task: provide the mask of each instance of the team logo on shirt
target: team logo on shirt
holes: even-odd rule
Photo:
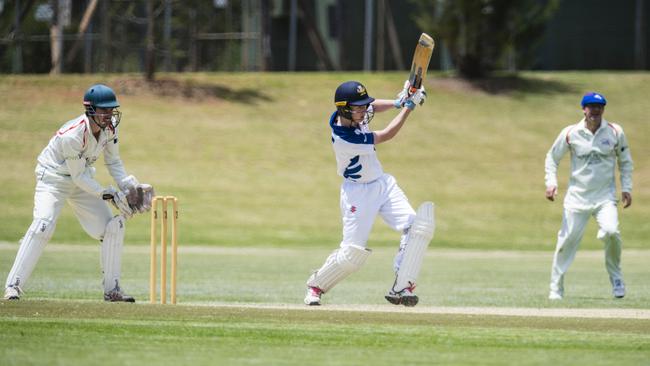
[[[605,146],[610,146],[611,144],[611,142],[607,139],[605,138],[601,140],[601,144]]]
[[[360,156],[358,155],[350,159],[350,163],[345,170],[343,174],[344,178],[349,178],[347,179],[355,180],[361,178],[361,174],[356,174],[361,171],[362,167],[362,166],[359,162]]]
[[[357,211],[357,210],[356,206],[351,206],[350,211],[351,212],[353,213]]]

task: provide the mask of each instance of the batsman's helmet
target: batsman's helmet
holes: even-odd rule
[[[603,106],[607,104],[607,102],[605,98],[602,94],[595,92],[589,92],[584,95],[581,102],[581,106],[584,108],[587,104],[599,104],[603,105]]]
[[[114,129],[119,123],[121,119],[121,113],[116,109],[119,105],[116,95],[110,87],[102,84],[94,84],[85,93],[83,102],[87,116],[91,117],[94,116],[98,116],[96,108],[113,108],[110,126]],[[101,128],[105,128],[108,125],[101,125],[101,118],[93,119]]]
[[[369,96],[365,87],[360,83],[356,81],[348,81],[341,84],[336,90],[334,100],[339,115],[347,119],[352,119],[352,116],[350,106],[359,106],[368,105],[374,101],[375,99]]]

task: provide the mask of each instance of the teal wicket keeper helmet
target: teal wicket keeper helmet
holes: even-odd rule
[[[121,112],[117,110],[119,106],[116,95],[111,88],[103,84],[94,84],[85,92],[83,102],[87,116],[100,127],[103,129],[108,126],[113,130],[115,129],[120,122],[121,118]],[[101,114],[97,113],[97,108],[112,109],[112,113],[110,115],[110,124],[107,114]]]

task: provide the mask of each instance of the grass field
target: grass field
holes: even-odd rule
[[[38,76],[0,76],[0,142],[0,162],[6,172],[1,178],[0,240],[18,241],[31,220],[35,158],[53,133],[65,121],[81,114],[81,95],[90,83],[101,80],[115,87],[122,105],[121,150],[128,171],[157,188],[157,192],[179,196],[182,210],[182,242],[187,244],[233,246],[333,246],[341,239],[338,200],[340,179],[336,174],[327,121],[333,109],[332,93],[341,80],[362,79],[373,96],[392,98],[402,84],[404,73],[366,74],[343,73],[202,74],[160,75],[166,81],[153,91],[141,86],[136,75],[42,77]],[[429,98],[424,107],[416,111],[395,140],[377,148],[384,169],[394,175],[415,206],[427,199],[437,203],[437,245],[446,247],[496,249],[552,250],[561,218],[561,202],[549,203],[543,198],[544,155],[562,127],[581,119],[579,100],[583,91],[595,89],[605,94],[609,101],[605,117],[622,124],[630,141],[635,164],[634,205],[620,216],[626,248],[648,248],[650,206],[644,203],[650,199],[648,158],[650,154],[644,95],[650,94],[650,74],[642,73],[527,73],[518,79],[504,78],[474,86],[435,74],[428,81]],[[88,243],[88,239],[69,210],[65,210],[52,241],[67,243]],[[126,241],[140,244],[148,242],[147,218],[131,220]],[[370,239],[371,247],[394,247],[397,236],[383,225],[377,225]],[[583,244],[587,248],[601,248],[591,224]],[[375,115],[374,129],[386,125],[394,113]],[[568,157],[560,168],[561,194],[566,188]],[[98,161],[98,175],[103,184],[112,183]]]
[[[63,365],[112,364],[137,365],[147,364],[244,365],[264,364],[287,365],[351,365],[368,364],[387,365],[396,363],[462,365],[543,365],[552,364],[591,365],[645,365],[650,356],[650,289],[646,279],[650,251],[629,250],[624,257],[629,293],[624,300],[612,300],[600,252],[581,251],[567,280],[567,299],[558,303],[545,300],[550,253],[433,249],[427,256],[418,293],[423,300],[415,309],[387,305],[382,296],[392,281],[389,271],[393,250],[381,249],[372,254],[366,266],[327,294],[320,310],[300,306],[306,275],[318,265],[328,250],[308,248],[251,248],[185,247],[180,256],[179,306],[146,305],[148,253],[141,247],[128,247],[124,259],[124,287],[140,301],[136,304],[103,304],[100,300],[100,279],[96,247],[54,244],[48,247],[30,283],[25,299],[18,302],[0,301],[0,365],[59,364]],[[11,244],[0,245],[0,278],[5,276],[17,247]],[[529,309],[528,316],[491,315],[496,310]],[[620,317],[622,311],[642,310],[646,316],[639,319]],[[576,315],[606,308],[612,315],[605,317]],[[556,316],[541,316],[543,309],[560,311]],[[473,307],[479,313],[464,313],[464,307]]]
[[[392,282],[391,263],[399,236],[378,221],[368,243],[373,252],[365,267],[325,295],[321,309],[301,307],[305,279],[340,242],[339,187],[327,124],[334,89],[342,80],[361,79],[374,97],[392,98],[403,82],[404,74],[327,73],[261,74],[233,73],[161,75],[154,89],[143,84],[137,75],[109,75],[49,77],[0,75],[0,203],[0,279],[5,279],[18,249],[17,243],[31,221],[35,158],[59,125],[81,113],[81,94],[90,84],[101,80],[116,88],[124,115],[120,135],[122,157],[129,172],[156,187],[158,193],[176,195],[181,200],[179,306],[148,305],[148,215],[129,220],[123,263],[123,287],[138,299],[138,304],[104,304],[101,300],[99,246],[82,231],[68,207],[64,212],[20,302],[0,301],[0,365],[86,365],[90,364],[297,365],[425,364],[464,365],[642,365],[650,360],[650,285],[647,280],[650,249],[649,127],[646,121],[645,96],[650,93],[650,73],[562,72],[529,73],[470,84],[435,73],[427,82],[428,102],[414,113],[395,140],[377,148],[384,168],[395,176],[414,206],[427,199],[436,202],[437,230],[422,271],[418,292],[422,302],[414,309],[389,306],[382,297]],[[622,300],[612,299],[595,226],[591,223],[566,281],[566,299],[555,303],[546,299],[552,251],[561,216],[561,202],[549,203],[543,198],[543,157],[562,127],[580,119],[579,96],[590,89],[605,93],[609,102],[605,117],[624,126],[635,162],[634,206],[621,212],[621,227],[624,241],[623,266],[629,294]],[[382,128],[393,115],[377,115],[371,124]],[[562,193],[566,187],[568,158],[560,168]],[[103,184],[112,183],[98,161],[98,177]]]

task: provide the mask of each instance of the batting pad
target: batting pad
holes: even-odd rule
[[[48,242],[54,232],[56,224],[50,220],[46,219],[35,218],[23,238],[14,263],[12,268],[7,278],[5,287],[14,286],[19,286],[23,287],[27,281],[40,257],[45,246]]]
[[[104,292],[107,293],[114,289],[119,283],[121,272],[121,263],[123,244],[125,232],[125,218],[121,215],[117,215],[107,224],[105,233],[101,245],[101,263],[104,276],[103,280],[104,288]]]
[[[422,261],[428,246],[434,235],[435,228],[434,205],[432,202],[424,202],[417,210],[416,217],[409,231],[409,235],[407,243],[404,250],[404,255],[400,266],[397,272],[395,283],[393,287],[393,292],[400,292],[406,288],[411,287],[415,285],[422,265]]]
[[[324,265],[318,271],[314,272],[307,282],[307,286],[319,288],[324,293],[333,287],[347,276],[361,268],[370,254],[371,250],[358,246],[350,245],[335,250],[327,259]]]

